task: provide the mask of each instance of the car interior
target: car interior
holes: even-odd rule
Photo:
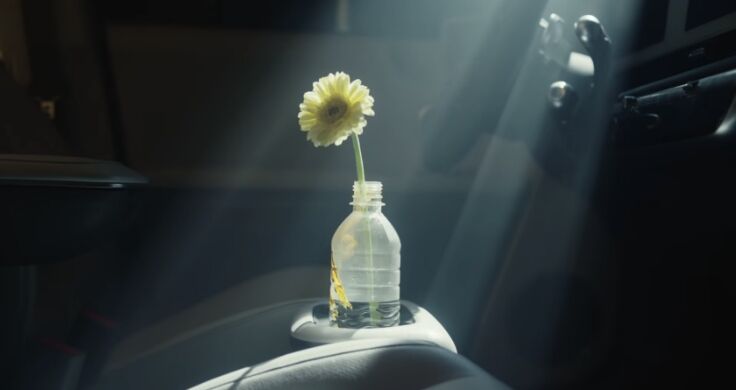
[[[3,0],[0,5],[0,355],[4,389],[116,389],[588,389],[729,387],[735,323],[728,313],[736,293],[733,281],[736,225],[736,4],[733,0],[313,0],[309,1],[161,0]],[[333,234],[349,213],[357,158],[347,145],[316,148],[306,141],[297,114],[314,80],[333,72],[345,72],[370,88],[375,111],[361,135],[367,178],[383,183],[383,210],[401,239],[400,320],[398,326],[351,329],[330,323],[335,264],[330,252]]]

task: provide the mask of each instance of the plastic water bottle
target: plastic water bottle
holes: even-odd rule
[[[353,211],[339,226],[332,238],[332,261],[330,299],[330,314],[332,324],[345,328],[386,327],[398,325],[400,308],[400,239],[394,228],[382,212],[382,184],[377,182],[354,183]]]

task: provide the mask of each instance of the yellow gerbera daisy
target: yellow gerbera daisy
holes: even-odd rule
[[[317,146],[339,145],[352,134],[361,135],[366,124],[365,116],[371,116],[375,115],[372,108],[374,100],[370,95],[370,90],[357,79],[351,82],[350,76],[343,72],[336,72],[326,76],[313,83],[313,90],[304,94],[304,101],[300,105],[300,111],[298,115],[301,130],[307,133],[307,139]]]

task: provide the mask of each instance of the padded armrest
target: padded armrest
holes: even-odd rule
[[[387,340],[356,340],[320,346],[288,354],[254,366],[241,369],[203,383],[191,389],[196,390],[254,389],[265,390],[290,389],[402,389],[430,389],[438,390],[467,389],[508,389],[506,385],[493,378],[465,358],[430,344],[400,342]]]
[[[0,154],[0,245],[3,249],[0,265],[29,265],[62,261],[99,246],[103,242],[116,239],[131,221],[131,212],[132,197],[127,189],[139,187],[147,182],[146,178],[117,162],[65,156]]]
[[[78,157],[43,155],[0,154],[0,186],[14,186],[21,187],[34,186],[57,187],[118,189],[127,187],[145,185],[148,180],[138,173],[115,161],[100,160]]]

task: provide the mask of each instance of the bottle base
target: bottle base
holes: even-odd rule
[[[401,305],[399,299],[394,301],[370,302],[351,302],[352,308],[348,309],[336,302],[332,302],[332,306],[329,311],[335,315],[331,319],[331,325],[343,328],[367,328],[390,327],[398,325],[400,320],[400,311]]]

